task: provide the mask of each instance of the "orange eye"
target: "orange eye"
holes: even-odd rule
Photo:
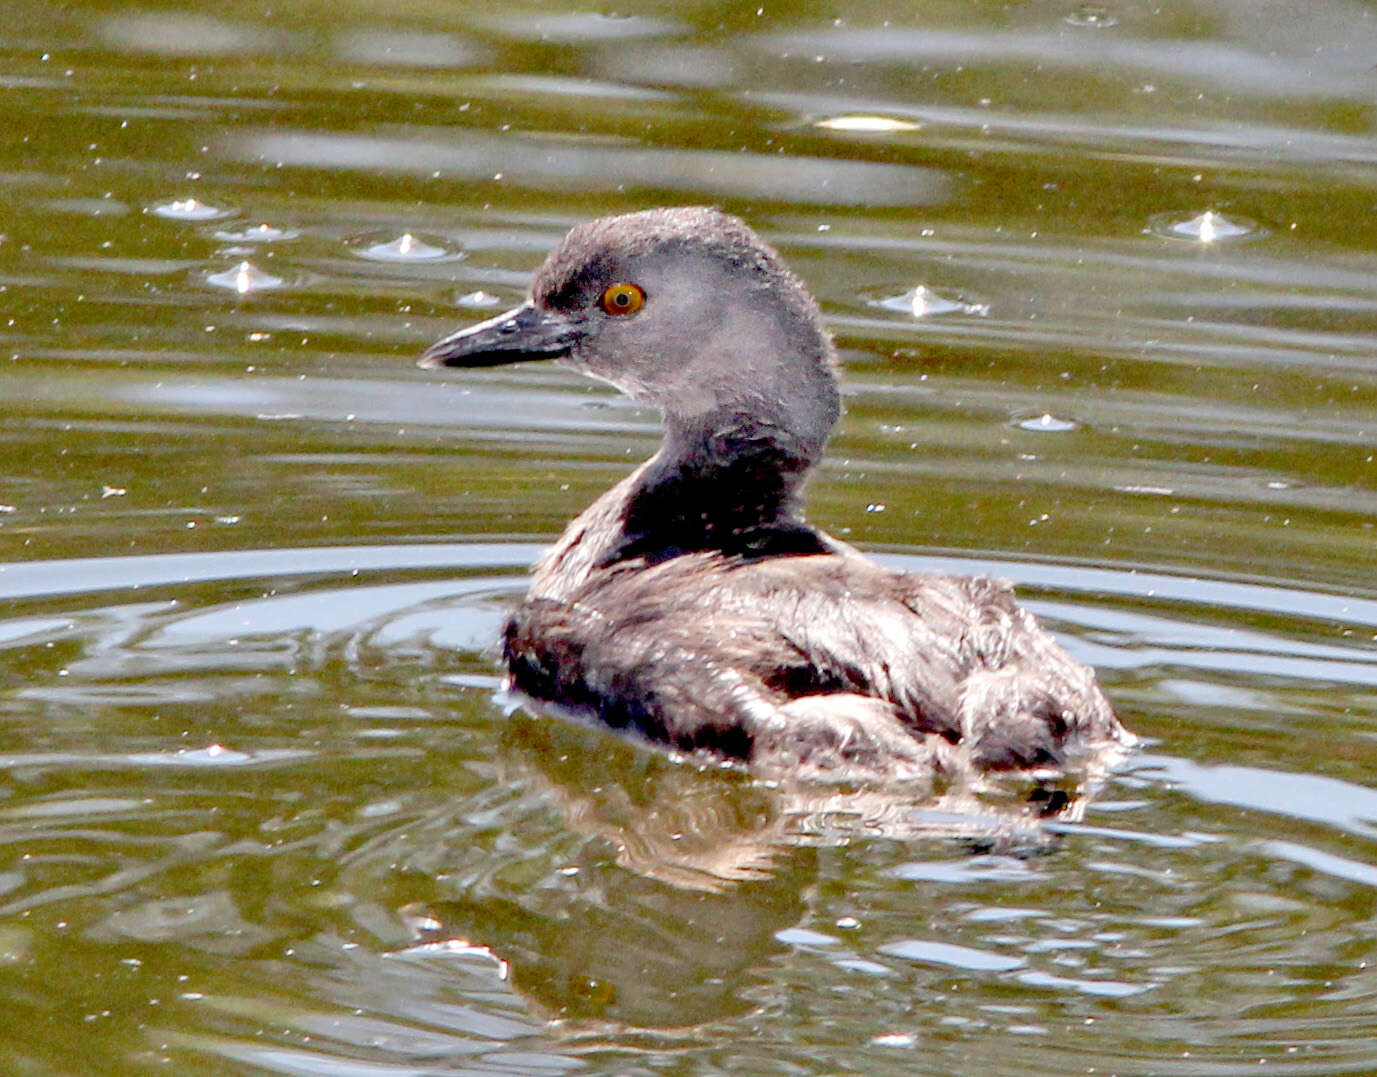
[[[644,291],[635,284],[624,282],[611,284],[602,294],[601,305],[606,313],[616,316],[633,314],[643,307],[645,299]]]

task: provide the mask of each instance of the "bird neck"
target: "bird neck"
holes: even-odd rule
[[[830,344],[814,319],[801,316],[772,321],[784,338],[746,358],[720,341],[720,334],[694,342],[693,354],[673,369],[693,369],[695,377],[672,391],[661,391],[663,378],[654,379],[655,392],[619,373],[610,379],[637,399],[662,408],[666,434],[658,453],[586,509],[537,565],[531,594],[559,599],[574,593],[594,572],[627,564],[653,564],[686,554],[704,552],[751,558],[837,552],[838,543],[803,521],[797,509],[801,489],[840,414],[840,402]]]
[[[621,521],[623,540],[609,560],[645,559],[655,561],[688,552],[706,550],[757,556],[796,552],[817,552],[816,532],[801,521],[797,507],[800,490],[822,445],[805,442],[754,416],[727,413],[704,416],[691,423],[671,419],[660,451],[637,473],[627,492]]]
[[[659,563],[687,553],[712,552],[749,558],[838,552],[837,542],[802,520],[797,511],[798,495],[821,445],[798,442],[753,418],[688,425],[671,421],[659,452],[589,506],[535,565],[531,596],[567,601],[596,572],[624,565]]]

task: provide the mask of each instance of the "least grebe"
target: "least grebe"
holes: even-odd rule
[[[804,521],[798,510],[800,488],[840,415],[835,354],[814,299],[778,255],[739,219],[706,207],[682,207],[603,218],[575,227],[536,272],[525,304],[446,337],[426,351],[422,365],[475,367],[554,358],[663,411],[666,435],[658,452],[579,515],[536,565],[529,595],[505,626],[504,655],[513,687],[529,697],[679,749],[745,761],[761,772],[807,777],[960,779],[1000,771],[1052,772],[1103,760],[1132,743],[1088,669],[1074,660],[1014,600],[1009,584],[995,579],[918,575],[889,570]]]

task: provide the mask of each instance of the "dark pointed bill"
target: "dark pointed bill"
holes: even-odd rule
[[[542,310],[527,302],[519,307],[445,337],[428,348],[419,361],[421,367],[434,368],[442,366],[479,367],[555,358],[567,355],[582,337],[582,325],[577,321],[558,313]]]

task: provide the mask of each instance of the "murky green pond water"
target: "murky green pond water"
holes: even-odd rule
[[[242,5],[10,1],[0,33],[0,929],[0,1070],[9,1074],[916,1073],[1355,1074],[1377,1071],[1377,212],[1377,16],[1355,0],[878,5],[624,4],[604,9],[430,2]],[[849,412],[808,500],[811,519],[898,564],[1002,573],[1101,679],[1143,747],[1041,855],[1012,857],[925,835],[922,805],[786,804],[777,791],[503,707],[491,644],[539,545],[656,444],[656,417],[554,368],[427,374],[413,360],[441,332],[519,299],[528,273],[571,223],[603,213],[693,200],[744,214],[815,288],[844,353]]]

